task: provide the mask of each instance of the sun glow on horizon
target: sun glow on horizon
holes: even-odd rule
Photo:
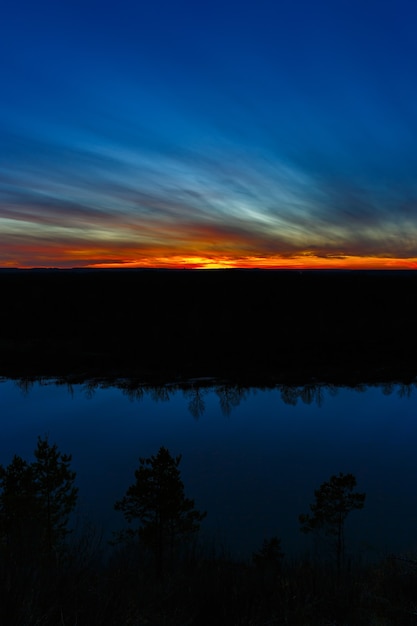
[[[91,263],[86,267],[93,268],[117,268],[196,269],[322,269],[417,269],[417,258],[408,259],[352,256],[322,258],[309,255],[300,255],[287,258],[274,256],[270,257],[255,256],[238,258],[224,257],[183,256],[146,258],[138,260],[129,260],[117,262],[105,262]]]

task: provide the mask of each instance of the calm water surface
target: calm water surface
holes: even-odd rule
[[[299,391],[283,398],[281,390],[250,389],[240,399],[225,387],[201,389],[199,398],[179,390],[168,392],[169,401],[154,392],[144,393],[141,399],[131,399],[117,387],[100,388],[90,392],[86,386],[75,385],[70,393],[65,385],[35,383],[25,394],[14,381],[4,380],[0,382],[0,415],[2,430],[0,442],[0,464],[7,465],[15,453],[31,461],[38,436],[48,434],[51,442],[56,442],[62,452],[71,453],[80,491],[78,515],[97,523],[106,537],[124,524],[121,514],[113,511],[113,503],[122,497],[133,480],[139,457],[156,453],[161,445],[168,447],[172,454],[183,454],[181,466],[186,495],[194,498],[197,508],[207,510],[208,515],[202,526],[202,537],[245,557],[259,548],[264,538],[278,534],[288,555],[303,553],[312,546],[311,539],[299,533],[298,514],[308,512],[316,488],[333,473],[352,472],[358,479],[358,490],[367,492],[366,508],[350,515],[347,525],[349,547],[369,558],[393,551],[417,550],[417,390],[403,396],[399,386],[385,391],[380,387],[369,387],[361,391],[347,388],[331,389],[322,386],[313,398],[306,392],[302,400]]]

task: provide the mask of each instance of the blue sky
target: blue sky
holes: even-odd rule
[[[91,265],[215,267],[253,266],[417,267],[417,39],[415,35],[417,5],[410,1],[260,1],[255,3],[209,2],[65,2],[14,2],[3,8],[0,42],[2,96],[0,100],[0,266],[76,266]]]

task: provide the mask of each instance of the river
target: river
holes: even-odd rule
[[[92,522],[105,539],[124,524],[121,514],[113,510],[113,503],[122,497],[134,478],[139,458],[154,455],[163,444],[173,455],[182,454],[180,467],[186,495],[195,499],[195,507],[208,513],[201,530],[201,540],[245,559],[260,547],[263,539],[275,535],[281,538],[283,551],[288,555],[299,555],[313,550],[312,538],[299,532],[298,514],[308,512],[316,489],[333,474],[351,472],[357,477],[357,490],[367,494],[364,510],[352,512],[347,521],[347,552],[370,560],[390,552],[401,553],[417,550],[417,391],[415,386],[330,387],[318,385],[301,388],[279,387],[266,389],[254,388],[242,389],[217,382],[191,383],[185,388],[175,386],[133,388],[129,385],[77,384],[71,386],[47,379],[28,383],[4,379],[0,383],[0,414],[2,429],[0,444],[0,464],[7,465],[15,453],[31,461],[38,435],[45,436],[63,452],[72,454],[72,467],[77,473],[79,496],[76,519]]]

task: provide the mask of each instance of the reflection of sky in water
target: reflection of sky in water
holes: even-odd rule
[[[209,511],[203,526],[207,535],[244,554],[249,554],[260,545],[264,537],[275,534],[282,537],[284,550],[288,553],[304,549],[312,543],[298,531],[298,514],[307,511],[315,489],[334,472],[353,472],[358,480],[358,490],[368,493],[364,511],[352,513],[347,526],[358,545],[380,550],[401,550],[417,547],[417,411],[416,391],[408,398],[400,398],[395,388],[391,395],[384,395],[380,388],[369,388],[362,392],[343,388],[335,395],[323,390],[324,405],[306,404],[299,400],[295,406],[282,402],[280,391],[250,391],[229,416],[222,413],[218,395],[211,389],[204,390],[205,413],[196,421],[188,410],[190,399],[180,391],[173,393],[169,402],[155,401],[146,393],[141,400],[131,401],[117,388],[99,389],[89,398],[79,385],[69,394],[65,386],[35,384],[26,395],[11,380],[0,383],[0,408],[3,428],[0,444],[0,463],[7,466],[14,453],[31,460],[37,436],[47,434],[63,452],[71,452],[80,490],[79,512],[101,524],[106,533],[122,524],[122,516],[111,508],[133,481],[139,457],[154,454],[162,444],[174,454],[183,453],[181,467],[187,495],[195,498],[197,507]]]

